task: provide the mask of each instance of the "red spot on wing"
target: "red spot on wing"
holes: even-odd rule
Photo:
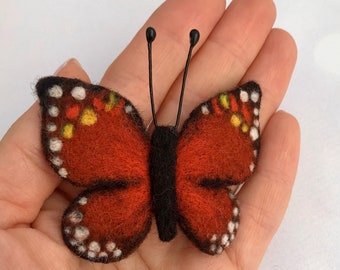
[[[218,115],[222,115],[224,113],[223,110],[218,103],[218,99],[217,98],[213,98],[211,101],[212,106],[215,114]]]
[[[80,111],[80,105],[76,104],[76,105],[71,106],[68,108],[67,108],[65,113],[67,118],[71,120],[72,120],[76,119],[79,115]]]
[[[249,124],[251,124],[251,121],[253,117],[253,113],[250,107],[247,103],[242,103],[241,110],[244,120]]]
[[[104,102],[100,99],[98,98],[94,98],[93,101],[93,105],[96,110],[99,111],[103,110],[105,106]]]
[[[238,112],[239,109],[237,100],[236,99],[234,95],[230,93],[228,95],[230,102],[230,108],[232,112]]]

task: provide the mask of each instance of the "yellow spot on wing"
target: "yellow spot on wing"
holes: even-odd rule
[[[233,114],[230,121],[231,121],[231,124],[236,127],[239,127],[242,121],[241,117],[239,115],[235,114]]]
[[[223,93],[219,96],[220,105],[221,104],[225,109],[229,109],[230,107],[229,100],[227,94]]]
[[[73,124],[69,123],[68,123],[64,125],[62,129],[62,136],[67,139],[71,139],[73,136],[74,128]]]
[[[107,112],[111,110],[116,104],[116,102],[117,100],[115,95],[114,92],[111,92],[109,96],[109,100],[105,105],[105,111]]]
[[[90,126],[96,123],[97,121],[97,116],[95,112],[91,109],[84,109],[84,110],[81,117],[81,124],[85,125]]]
[[[241,127],[242,132],[246,133],[249,129],[248,125],[245,123],[243,123]]]

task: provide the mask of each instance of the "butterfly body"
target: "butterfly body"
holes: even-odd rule
[[[178,141],[178,133],[176,128],[172,126],[156,126],[151,137],[151,145],[149,161],[149,165],[153,210],[155,217],[160,240],[167,242],[171,240],[176,236],[178,215],[176,193],[175,184],[176,186],[176,149]]]
[[[249,82],[231,91],[225,91],[200,104],[190,115],[179,132],[176,127],[156,126],[150,138],[138,112],[131,102],[117,93],[103,87],[86,83],[79,80],[56,77],[47,77],[40,80],[36,86],[42,112],[42,142],[45,156],[52,167],[59,176],[73,184],[86,188],[73,201],[65,211],[62,220],[62,235],[66,244],[75,254],[90,261],[106,263],[118,261],[128,256],[140,245],[149,232],[154,214],[160,239],[166,242],[174,239],[178,225],[186,236],[202,251],[211,255],[220,254],[234,239],[238,229],[240,218],[240,212],[237,200],[230,187],[243,183],[251,176],[257,163],[260,143],[259,136],[259,110],[261,95],[260,87],[255,82]]]

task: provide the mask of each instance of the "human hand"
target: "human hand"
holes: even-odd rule
[[[120,262],[106,265],[94,264],[79,258],[69,251],[63,242],[60,231],[60,221],[64,210],[81,190],[60,180],[48,165],[42,153],[40,138],[39,104],[34,104],[13,126],[0,143],[0,211],[1,215],[0,224],[0,260],[4,269],[226,269],[257,269],[268,245],[281,221],[287,205],[295,176],[299,150],[299,128],[295,119],[287,113],[276,111],[285,93],[296,59],[296,48],[293,40],[286,32],[272,28],[275,17],[275,9],[271,0],[235,0],[225,11],[225,2],[218,0],[212,1],[168,0],[156,11],[130,44],[108,69],[101,82],[105,87],[117,90],[137,107],[146,123],[152,119],[149,102],[145,26],[153,26],[157,31],[157,39],[154,43],[154,68],[155,103],[158,110],[157,119],[159,123],[174,123],[176,117],[183,65],[189,43],[187,37],[191,28],[198,28],[202,37],[195,48],[187,83],[182,117],[183,121],[199,103],[222,91],[249,80],[256,80],[261,86],[263,93],[261,112],[262,146],[257,169],[251,180],[245,184],[238,196],[242,213],[241,222],[236,239],[224,253],[218,256],[210,256],[201,252],[179,231],[178,236],[168,244],[160,242],[154,225],[142,245],[131,255]],[[77,78],[90,82],[88,76],[75,60],[71,60],[59,71],[58,76]]]

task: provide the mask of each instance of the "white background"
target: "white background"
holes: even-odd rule
[[[260,268],[264,270],[295,269],[306,269],[325,270],[340,269],[340,112],[340,2],[336,0],[321,1],[311,0],[278,0],[276,3],[278,12],[276,26],[286,29],[295,37],[299,50],[299,56],[295,73],[281,108],[295,115],[301,123],[302,136],[301,158],[296,183],[286,216],[267,253]],[[0,0],[0,139],[9,127],[34,101],[33,86],[37,78],[51,74],[68,58],[76,57],[89,73],[93,82],[99,82],[104,70],[127,44],[141,25],[162,1],[103,0],[99,1],[82,0],[72,1],[67,0],[49,1]]]

